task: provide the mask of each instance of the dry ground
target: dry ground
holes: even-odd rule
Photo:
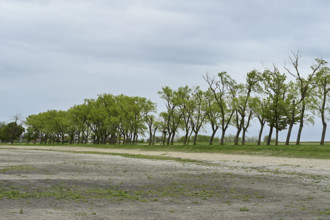
[[[44,151],[50,147],[34,149],[23,147],[1,146],[0,151],[0,219],[330,219],[330,160],[297,159],[235,155],[195,153],[161,152],[153,152],[145,151],[55,147],[51,150],[88,151],[99,151],[103,153],[126,153],[156,155],[162,155],[199,160],[203,162],[184,162],[168,160],[159,160],[128,158],[120,156],[51,151]]]

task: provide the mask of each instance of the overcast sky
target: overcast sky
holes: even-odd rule
[[[99,93],[125,94],[132,96],[144,96],[162,105],[157,93],[164,84],[174,88],[187,85],[197,85],[207,88],[202,76],[207,72],[212,75],[226,70],[238,82],[243,82],[247,72],[255,68],[261,71],[274,63],[282,68],[287,63],[290,52],[300,50],[303,56],[302,63],[303,72],[307,74],[314,58],[321,57],[330,61],[330,0],[279,0],[275,1],[251,0],[134,0],[0,0],[0,94],[1,98],[0,121],[8,121],[17,113],[27,116],[51,109],[59,109],[66,110],[73,105],[82,103],[85,98],[96,98]],[[306,127],[303,132],[303,139],[320,140],[320,127],[317,121],[315,126]],[[253,128],[249,135],[254,136],[258,128]]]

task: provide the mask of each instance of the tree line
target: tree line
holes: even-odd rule
[[[287,130],[285,145],[288,145],[291,139],[292,129],[295,124],[299,126],[296,142],[299,146],[303,128],[306,123],[311,122],[317,117],[321,119],[323,127],[319,144],[324,144],[330,107],[329,103],[330,85],[330,71],[325,60],[317,58],[306,76],[302,75],[300,71],[300,53],[293,53],[290,59],[290,66],[285,68],[286,72],[282,73],[276,65],[261,72],[253,70],[246,74],[245,83],[238,83],[226,72],[220,72],[216,78],[207,74],[202,77],[209,87],[205,92],[198,86],[194,87],[184,86],[175,90],[167,86],[162,87],[158,93],[165,104],[166,110],[157,114],[155,103],[144,97],[133,97],[122,95],[103,94],[94,99],[86,99],[83,104],[76,105],[66,111],[51,110],[27,117],[25,121],[26,128],[25,139],[29,142],[38,140],[42,143],[56,143],[68,141],[72,143],[119,144],[136,144],[139,137],[148,137],[149,146],[155,144],[156,133],[161,134],[160,140],[163,145],[172,145],[179,132],[184,132],[183,144],[196,144],[199,133],[207,125],[211,127],[212,132],[208,143],[212,145],[217,132],[220,131],[220,144],[224,144],[227,130],[231,126],[237,128],[233,144],[245,144],[247,133],[253,118],[257,119],[260,126],[257,143],[260,146],[265,125],[270,127],[267,136],[267,145],[269,145],[274,134],[275,136],[275,145],[278,145],[278,136],[280,131]],[[293,80],[288,80],[289,75]]]

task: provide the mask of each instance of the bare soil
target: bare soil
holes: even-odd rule
[[[85,148],[71,147],[39,147],[35,149],[24,146],[0,146],[0,219],[330,219],[330,160],[300,159],[240,155],[147,151]],[[146,155],[155,155],[198,160],[202,162],[181,162],[169,160],[158,160],[129,158],[111,155],[64,152],[62,151],[98,151],[102,153],[126,153]]]

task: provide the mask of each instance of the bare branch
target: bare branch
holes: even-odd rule
[[[215,77],[210,77],[210,75],[206,72],[205,76],[204,74],[203,76],[204,80],[208,83],[209,86],[212,90],[212,87],[215,82]]]

